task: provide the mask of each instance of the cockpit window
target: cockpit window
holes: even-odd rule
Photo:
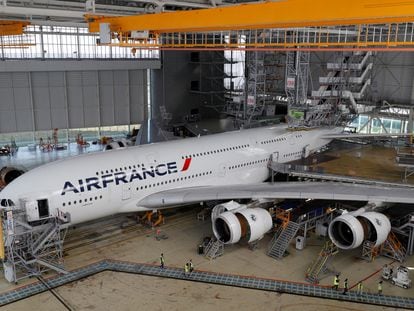
[[[13,201],[9,199],[3,199],[0,201],[0,205],[3,207],[10,207],[15,205]]]

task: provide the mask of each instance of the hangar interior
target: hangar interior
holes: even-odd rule
[[[387,15],[385,9],[372,12],[357,1],[350,1],[355,11],[352,17],[340,15],[341,3],[328,5],[326,0],[316,0],[308,18],[300,14],[310,9],[305,0],[288,0],[287,4],[218,0],[130,0],[44,1],[0,0],[0,192],[16,179],[42,164],[82,154],[92,154],[154,143],[213,135],[218,133],[285,124],[292,133],[319,128],[342,127],[344,135],[311,155],[305,147],[292,161],[281,161],[283,151],[275,151],[266,161],[270,182],[323,182],[412,191],[414,168],[413,129],[414,109],[414,6],[405,3]],[[14,208],[15,203],[2,199],[1,244],[4,277],[0,277],[0,304],[5,310],[39,305],[46,310],[111,309],[120,297],[110,292],[121,291],[124,301],[120,309],[127,310],[138,303],[148,309],[189,309],[188,301],[211,309],[217,302],[209,301],[219,294],[229,299],[221,304],[227,308],[263,309],[274,301],[265,292],[279,292],[278,306],[289,306],[295,298],[310,310],[327,298],[331,304],[319,306],[317,310],[337,308],[344,302],[351,308],[414,308],[414,298],[410,276],[414,267],[414,206],[410,196],[404,203],[387,204],[345,199],[280,198],[276,200],[211,200],[169,209],[148,208],[147,212],[119,214],[70,227],[70,214],[50,215],[47,201],[37,200],[36,212]],[[159,279],[147,276],[161,276],[171,283],[173,302],[163,295],[157,303],[147,304],[162,285]],[[144,279],[146,285],[155,292],[130,293],[130,289]],[[183,263],[191,257],[196,269],[188,275],[182,272]],[[245,293],[239,287],[259,289],[260,303]],[[340,275],[340,292],[331,288],[334,275]],[[161,252],[166,256],[166,269],[160,271],[158,264]],[[186,300],[178,294],[186,288],[187,281],[192,283]],[[281,12],[269,22],[266,10]],[[375,0],[375,4],[388,8],[385,0]],[[235,221],[240,228],[239,239],[233,228]],[[99,301],[105,294],[108,298],[107,305]],[[80,279],[86,280],[89,289],[83,288]],[[205,283],[212,284],[213,289],[204,289]],[[262,227],[255,227],[256,218]]]

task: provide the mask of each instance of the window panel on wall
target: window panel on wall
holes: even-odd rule
[[[57,58],[61,57],[60,53],[61,39],[59,34],[47,33],[48,34],[43,34],[44,55],[45,58]]]
[[[131,52],[131,48],[119,47],[113,46],[115,47],[111,47],[112,51],[112,57],[115,58],[131,58],[135,57]]]
[[[110,58],[111,56],[111,47],[105,46],[96,46],[96,53],[95,57],[98,58]]]
[[[61,53],[62,58],[78,58],[78,42],[77,35],[72,35],[66,34],[62,36],[62,45],[61,43],[62,55]]]
[[[29,46],[24,49],[22,49],[24,54],[24,58],[42,58],[43,56],[41,42],[41,35],[39,34],[32,34],[30,35],[33,39],[32,40],[34,41],[35,45]]]

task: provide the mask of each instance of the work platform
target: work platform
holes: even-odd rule
[[[163,269],[156,265],[142,264],[122,261],[110,260],[103,260],[82,268],[71,271],[68,274],[60,276],[54,276],[47,279],[0,294],[0,306],[2,306],[58,287],[93,275],[105,271],[111,271],[168,278],[221,285],[238,287],[268,291],[285,293],[353,302],[386,306],[397,308],[414,309],[414,298],[381,295],[363,292],[360,296],[355,292],[350,292],[346,295],[342,295],[342,291],[337,291],[325,286],[320,286],[274,279],[228,274],[223,274],[205,271],[193,271],[191,275],[185,276],[183,270],[175,267],[167,267]]]
[[[401,187],[414,188],[414,185],[410,184],[397,183],[384,181],[374,180],[348,176],[332,174],[324,173],[322,169],[318,170],[310,166],[289,164],[284,164],[271,161],[269,163],[269,167],[273,172],[277,173],[288,174],[288,175],[304,179],[325,180],[347,183],[360,184],[389,187]]]

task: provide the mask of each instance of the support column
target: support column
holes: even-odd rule
[[[407,133],[412,133],[413,131],[413,123],[414,113],[414,109],[412,108],[410,108],[408,120],[407,127]],[[412,100],[412,105],[414,102],[414,100]],[[413,85],[413,89],[414,91],[414,87]]]

